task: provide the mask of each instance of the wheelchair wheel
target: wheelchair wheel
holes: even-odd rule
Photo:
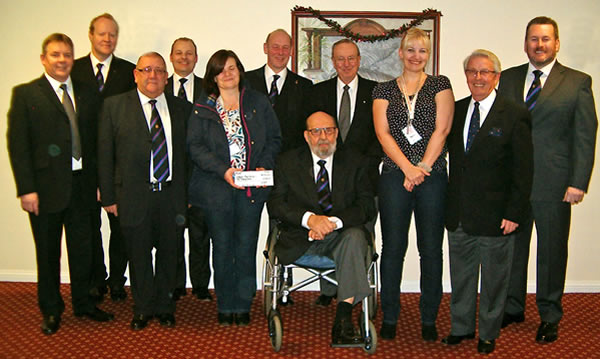
[[[373,269],[367,272],[368,278],[368,284],[372,287],[371,294],[367,299],[368,306],[369,310],[369,316],[371,320],[375,319],[377,312],[378,305],[378,301],[377,278],[378,278],[377,263],[372,261],[373,255],[373,249],[370,245],[367,250],[367,254],[365,262],[368,270],[373,263]]]
[[[359,315],[359,322],[360,332],[364,342],[363,350],[369,354],[375,354],[377,347],[377,342],[378,338],[375,326],[371,320],[368,321],[369,335],[367,336],[365,332],[365,328],[364,313],[361,311]]]
[[[280,316],[278,312],[273,312],[269,317],[269,323],[268,321],[269,329],[269,334],[272,347],[275,352],[279,352],[281,348],[282,342],[283,332],[283,328]]]
[[[266,249],[270,264],[267,261],[265,257],[263,260],[263,276],[262,281],[263,312],[268,319],[269,313],[272,309],[273,296],[276,296],[278,288],[275,288],[273,284],[273,268],[276,264],[275,261],[274,248],[278,234],[278,231],[275,229],[269,236],[267,240]]]

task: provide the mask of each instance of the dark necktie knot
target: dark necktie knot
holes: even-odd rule
[[[179,80],[180,84],[183,86],[187,81],[187,79],[186,78],[182,78],[180,79]]]
[[[343,87],[344,91],[344,92],[348,92],[349,88],[350,89],[349,85],[346,85]]]
[[[326,161],[324,160],[320,160],[317,162],[321,168],[325,168],[324,167],[326,163]]]
[[[66,83],[62,83],[60,86],[60,87],[63,91],[67,92],[67,85]]]
[[[151,104],[153,110],[155,108],[157,101],[156,99],[152,99],[150,100],[149,101],[150,105]]]
[[[543,72],[539,70],[534,70],[533,73],[535,77],[535,79],[539,79],[543,74]]]

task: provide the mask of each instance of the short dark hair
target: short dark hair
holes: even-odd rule
[[[354,45],[357,51],[357,56],[360,56],[360,50],[357,44],[353,41],[349,39],[345,38],[334,43],[332,47],[332,53],[331,55],[333,59],[335,47],[341,44],[350,44]]]
[[[119,32],[119,26],[117,22],[111,14],[107,13],[103,13],[103,14],[97,16],[92,19],[89,26],[89,33],[93,35],[95,28],[95,22],[100,19],[102,18],[113,21],[115,23],[117,30],[117,35]]]
[[[215,80],[215,77],[222,72],[228,59],[233,58],[240,74],[239,85],[240,91],[243,87],[244,77],[244,67],[236,54],[231,50],[221,49],[214,53],[207,62],[205,74],[203,81],[203,86],[208,96],[212,95],[219,96],[220,92]]]
[[[59,42],[67,44],[71,49],[72,52],[74,52],[74,48],[73,41],[66,35],[62,33],[53,33],[45,38],[43,41],[42,46],[42,55],[46,54],[47,47],[49,43],[54,42]]]
[[[536,17],[529,21],[527,25],[526,30],[525,39],[527,39],[528,33],[529,28],[533,25],[552,25],[554,29],[554,33],[555,39],[559,39],[559,33],[558,26],[556,22],[556,21],[551,18],[544,16],[538,16],[540,17]]]
[[[172,43],[170,54],[174,53],[173,52],[174,45],[179,41],[186,41],[191,42],[194,48],[194,51],[197,56],[197,47],[193,40],[187,37],[181,37],[177,39]]]

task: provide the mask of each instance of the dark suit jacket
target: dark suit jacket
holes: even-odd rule
[[[376,136],[374,128],[372,110],[372,93],[373,89],[377,83],[358,76],[358,90],[352,122],[345,141],[342,141],[341,136],[338,136],[338,148],[349,147],[353,150],[364,155],[369,169],[369,177],[375,190],[378,180],[378,166],[384,153]],[[309,114],[319,111],[323,111],[335,118],[337,123],[338,114],[337,107],[337,76],[333,78],[315,85],[312,90],[308,102]]]
[[[133,72],[135,68],[134,64],[126,60],[113,56],[106,81],[102,92],[98,92],[98,86],[95,75],[97,70],[92,68],[90,54],[75,60],[71,73],[71,77],[86,84],[95,89],[95,93],[103,99],[134,89],[136,87]]]
[[[7,134],[8,150],[17,189],[17,196],[34,192],[38,193],[40,212],[54,213],[65,209],[69,204],[72,186],[72,176],[71,135],[69,119],[61,102],[46,78],[43,76],[31,82],[13,88],[11,105],[8,115],[8,127]],[[91,209],[95,204],[97,180],[96,153],[96,119],[99,109],[99,104],[92,91],[83,84],[72,79],[82,150],[82,172],[84,187],[81,192]]]
[[[308,147],[304,146],[284,153],[278,158],[274,173],[275,185],[270,195],[267,205],[270,216],[280,222],[280,236],[276,246],[276,252],[282,263],[286,264],[294,261],[304,254],[311,244],[308,240],[308,230],[302,227],[302,218],[305,212],[309,211],[319,215],[324,214],[318,203],[311,153]],[[340,150],[335,153],[333,161],[332,188],[331,186],[333,208],[328,215],[340,218],[343,222],[344,228],[362,226],[376,216],[373,192],[370,187],[365,168],[356,158],[361,156],[349,150]]]
[[[202,90],[202,83],[203,79],[202,78],[195,75],[194,76],[194,86],[193,84],[194,90],[193,103],[195,103],[199,98],[201,94]],[[168,81],[164,91],[165,93],[173,96],[177,96],[177,94],[173,92],[173,76],[172,76],[168,78]]]
[[[282,138],[282,152],[305,145],[303,134],[305,128],[305,111],[304,104],[312,85],[311,81],[288,70],[285,82],[276,101],[274,108],[276,114],[279,121]],[[270,90],[267,86],[264,74],[265,66],[245,73],[246,79],[252,88],[268,96]]]
[[[531,199],[545,201],[562,201],[566,188],[570,186],[587,191],[594,162],[597,121],[590,76],[562,65],[556,61],[542,89],[532,113],[532,132],[534,147],[534,175]],[[500,80],[499,93],[524,106],[524,86],[527,73],[528,63],[503,71]]]
[[[533,165],[532,158],[531,122],[528,110],[498,95],[468,153],[465,153],[463,132],[468,108],[471,97],[464,98],[456,103],[451,131],[447,139],[450,162],[448,193],[446,201],[446,227],[451,231],[455,231],[460,221],[464,231],[469,235],[492,236],[502,236],[500,226],[503,218],[522,225],[528,217]]]
[[[103,207],[117,203],[120,222],[122,226],[135,226],[142,221],[150,204],[149,178],[150,168],[150,156],[152,144],[148,127],[138,95],[137,90],[133,90],[107,99],[104,103],[100,120],[98,152],[99,180]],[[171,120],[172,162],[171,182],[173,207],[177,215],[185,216],[186,207],[186,124],[191,112],[191,104],[181,99],[166,95]]]

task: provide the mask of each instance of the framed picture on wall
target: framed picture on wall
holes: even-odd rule
[[[392,30],[397,29],[414,21],[423,20],[416,26],[429,34],[431,41],[431,53],[425,72],[437,76],[439,68],[440,11],[427,11],[427,13],[403,12],[358,12],[336,11],[321,11],[317,14],[328,21],[321,20],[314,12],[293,9],[292,14],[292,36],[295,42],[292,57],[292,70],[316,83],[332,78],[336,73],[331,60],[332,45],[350,32],[360,35],[361,39],[357,42],[361,56],[361,62],[359,73],[362,77],[379,82],[390,80],[400,75],[403,67],[398,55],[401,37],[396,37],[378,41],[372,41],[372,36],[381,36]]]

